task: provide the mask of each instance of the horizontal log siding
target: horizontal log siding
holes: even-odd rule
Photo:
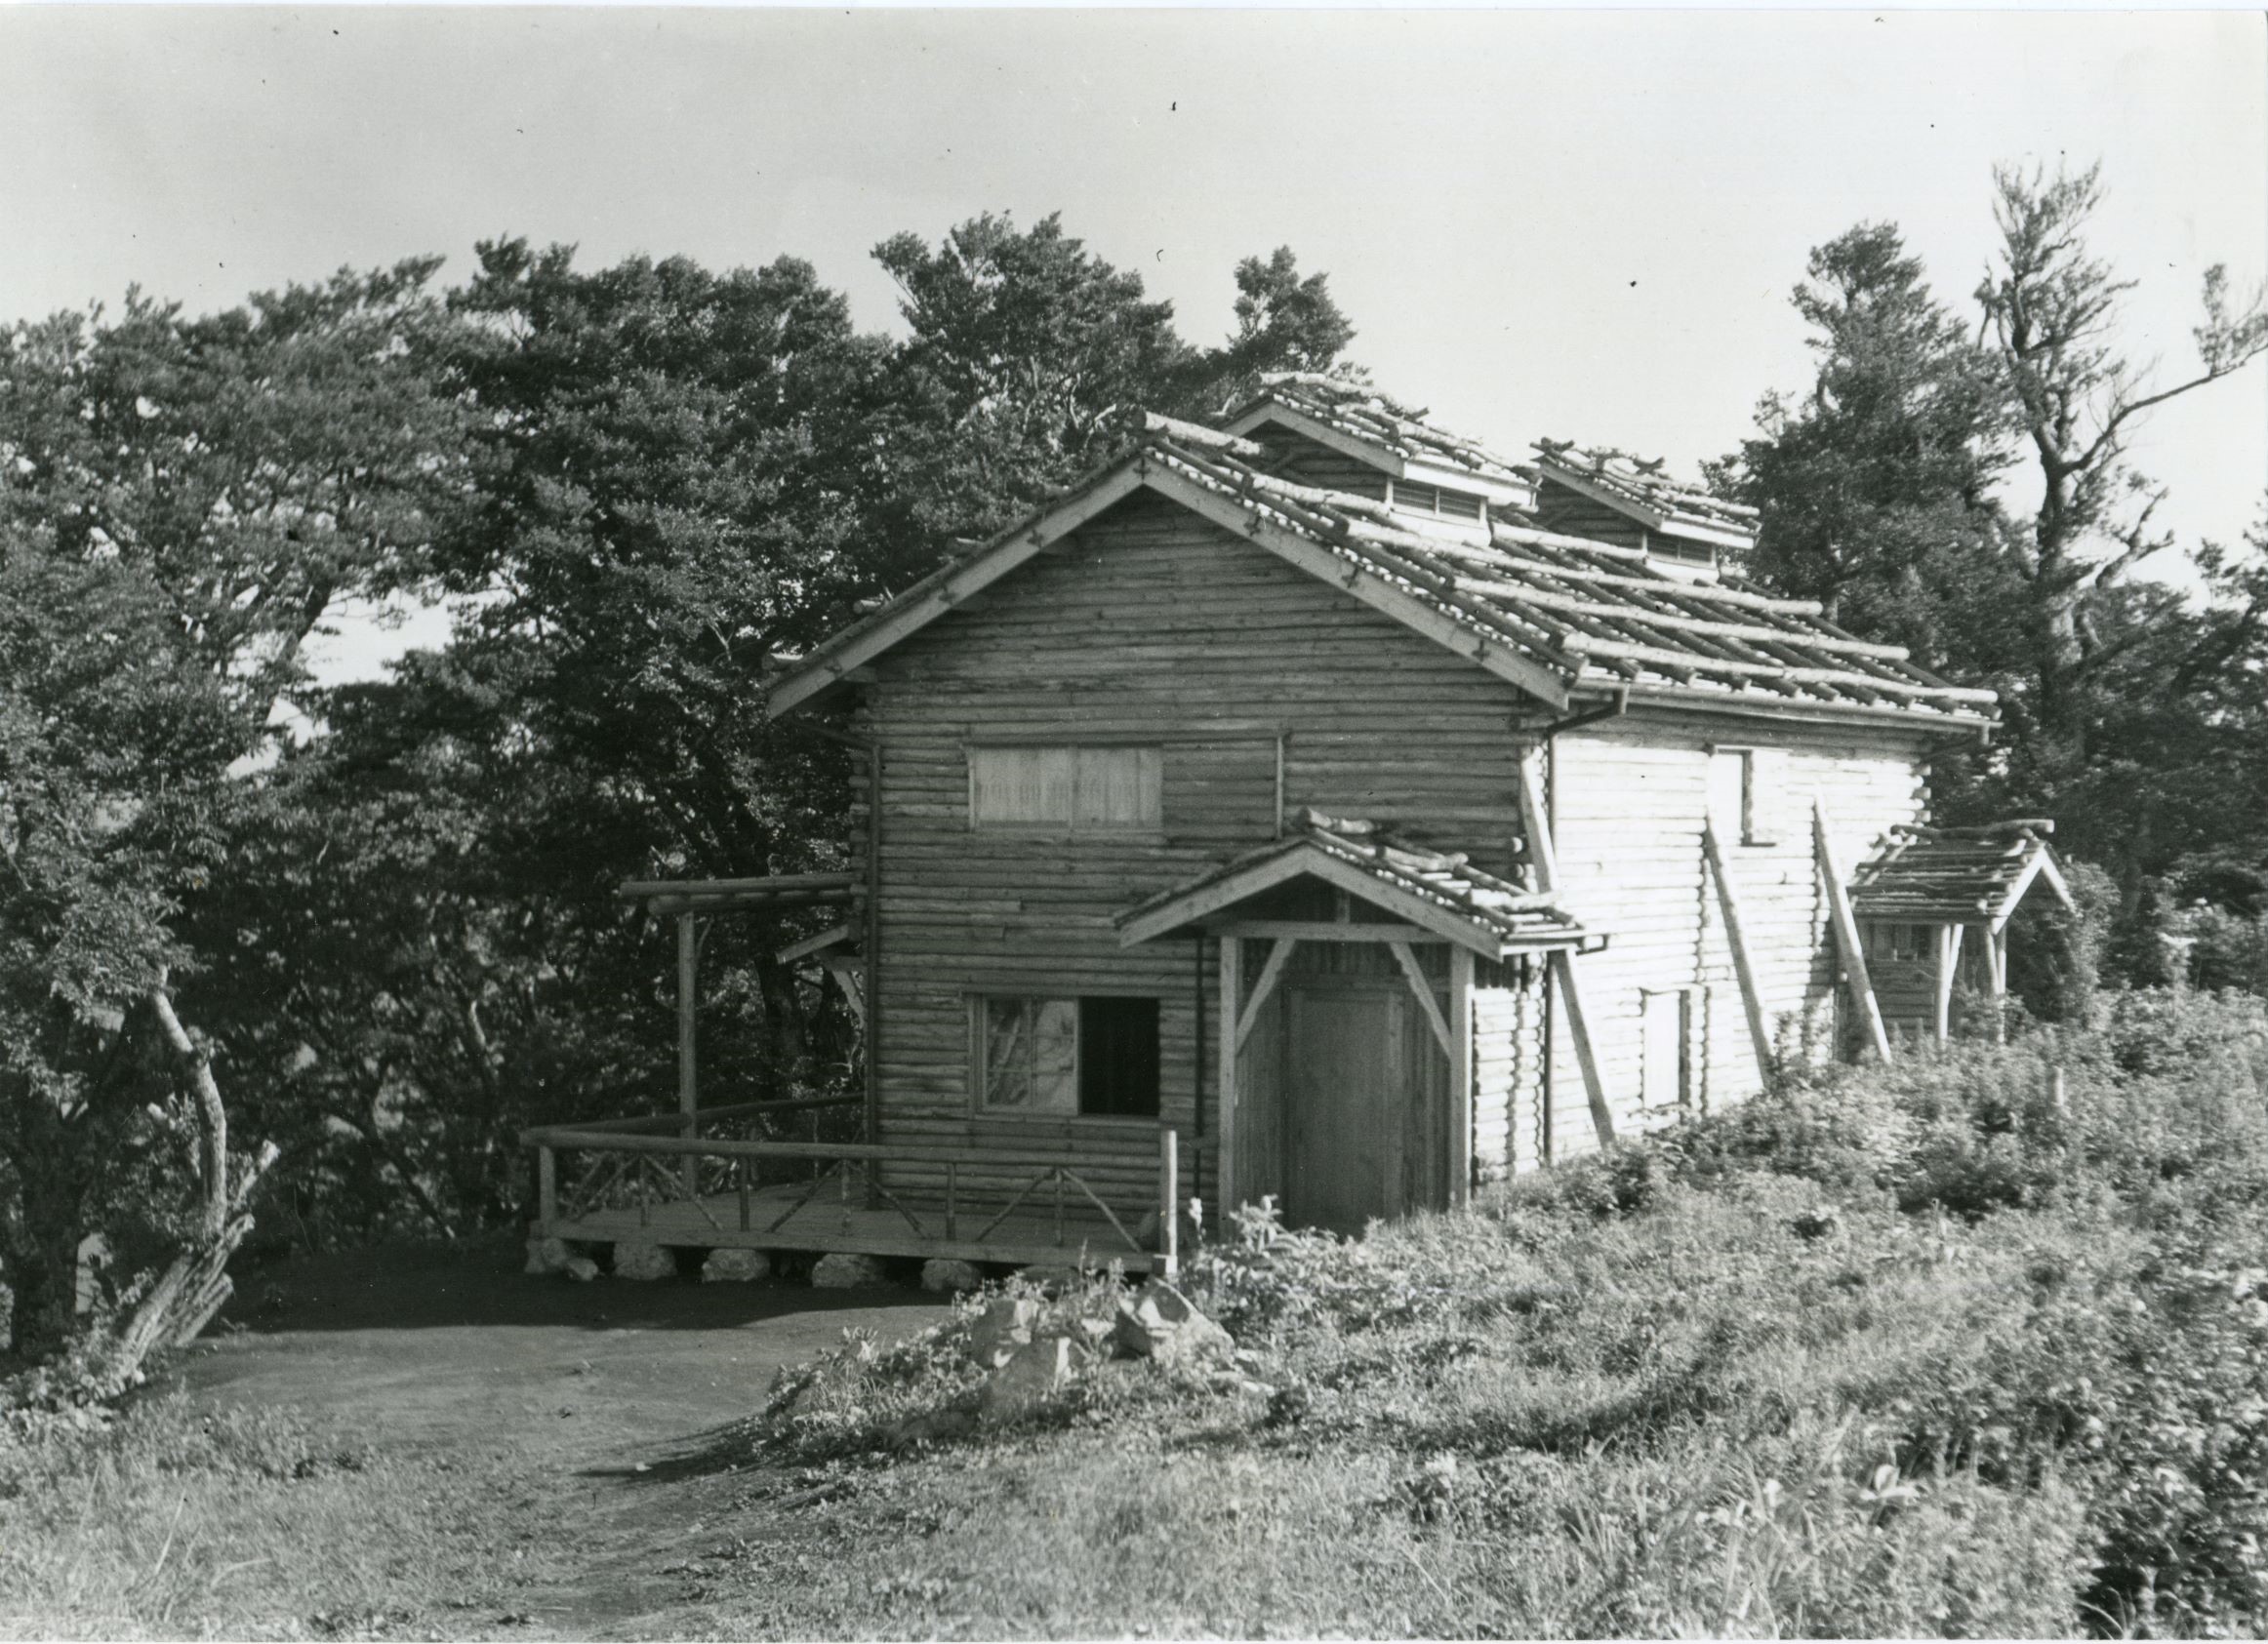
[[[1618,1129],[1641,1129],[1664,1117],[1640,1112],[1642,989],[1694,988],[1693,1105],[1705,1110],[1743,1099],[1761,1087],[1756,1059],[1717,895],[1705,875],[1700,836],[1707,809],[1710,731],[1638,712],[1623,720],[1560,737],[1555,743],[1550,800],[1566,905],[1586,926],[1609,934],[1607,949],[1579,958],[1596,1051],[1617,1109]],[[1793,1044],[1809,1031],[1814,1055],[1830,1055],[1837,969],[1810,827],[1812,798],[1824,795],[1835,824],[1837,851],[1847,869],[1875,852],[1890,825],[1924,818],[1921,739],[1895,731],[1730,726],[1717,735],[1729,743],[1786,748],[1779,792],[1763,795],[1775,844],[1743,846],[1736,825],[1719,828],[1753,956],[1767,1027]],[[1551,1031],[1550,1152],[1562,1158],[1594,1149],[1597,1135],[1563,1015],[1555,1009]]]
[[[1267,728],[1216,743],[1172,740],[1225,722],[1285,730],[1285,804],[1437,828],[1482,864],[1510,868],[1517,832],[1516,690],[1341,592],[1163,501],[1138,494],[876,662],[864,723],[884,744],[878,1073],[884,1142],[954,1143],[989,1138],[1092,1155],[1101,1176],[1132,1185],[1155,1180],[1154,1131],[1084,1121],[1006,1124],[971,1116],[969,996],[978,993],[1152,992],[1160,998],[1162,1119],[1183,1132],[1185,1190],[1216,1196],[1215,956],[1203,956],[1206,1045],[1196,1044],[1195,964],[1187,939],[1120,948],[1111,915],[1274,835],[1276,742]],[[1151,727],[1164,746],[1161,832],[1060,837],[969,831],[965,744],[997,736],[1080,738],[1083,726],[1120,737]]]
[[[1533,982],[1504,986],[1475,985],[1472,1007],[1474,1034],[1474,1166],[1478,1182],[1486,1183],[1534,1169],[1541,1163],[1542,1126],[1542,994]],[[1517,979],[1517,973],[1507,967],[1507,978]]]

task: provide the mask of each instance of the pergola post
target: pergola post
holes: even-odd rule
[[[1475,955],[1459,943],[1449,948],[1449,1034],[1451,1042],[1449,1099],[1450,1116],[1449,1201],[1451,1208],[1463,1208],[1469,1200],[1474,1172],[1473,1139],[1474,1129],[1472,998]]]
[[[696,1019],[698,934],[695,914],[688,910],[677,913],[678,1091],[682,1137],[693,1141],[698,1131]],[[681,1168],[687,1199],[698,1199],[698,1155],[687,1155]]]
[[[1942,1046],[1950,1042],[1950,1014],[1965,925],[1950,922],[1936,926],[1936,967],[1933,1027],[1937,1043]]]
[[[1220,996],[1218,1019],[1217,1184],[1216,1226],[1226,1231],[1228,1211],[1235,1205],[1236,1192],[1237,1062],[1239,1053],[1241,939],[1232,934],[1219,937],[1218,974]]]

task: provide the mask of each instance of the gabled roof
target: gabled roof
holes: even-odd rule
[[[2054,828],[2051,821],[2029,819],[1971,828],[1900,827],[1886,851],[1857,868],[1850,896],[1854,915],[1867,920],[1928,923],[1988,923],[1994,931],[2002,930],[2035,881],[2045,880],[2067,910],[2075,906],[2046,837]]]
[[[1271,423],[1285,426],[1369,462],[1388,474],[1467,489],[1497,502],[1525,506],[1533,500],[1534,481],[1525,469],[1471,440],[1434,424],[1425,409],[1408,406],[1368,385],[1312,373],[1263,374],[1259,392],[1226,412],[1222,425],[1230,435],[1244,435]]]
[[[1536,471],[1602,503],[1657,532],[1730,547],[1751,546],[1756,537],[1758,510],[1724,501],[1668,476],[1660,460],[1644,461],[1608,448],[1584,448],[1567,441],[1538,440]]]
[[[1463,854],[1444,854],[1404,840],[1368,822],[1334,818],[1308,809],[1293,817],[1288,834],[1115,915],[1123,945],[1132,945],[1170,934],[1304,875],[1345,890],[1374,906],[1495,960],[1519,952],[1601,945],[1601,942],[1558,908],[1555,893],[1532,892],[1473,867]]]
[[[1818,603],[1779,598],[1733,578],[1690,582],[1652,568],[1643,551],[1497,522],[1487,541],[1397,512],[1379,500],[1295,485],[1263,472],[1235,454],[1235,439],[1164,426],[1041,511],[937,572],[814,650],[770,688],[769,712],[784,713],[968,599],[1137,489],[1162,496],[1399,621],[1559,710],[1579,692],[1687,706],[1891,717],[1929,728],[1973,728],[1990,722],[1993,692],[1956,687],[1911,662],[1903,648],[1862,641],[1823,619]]]

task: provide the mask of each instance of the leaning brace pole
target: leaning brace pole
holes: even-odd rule
[[[1815,798],[1813,812],[1816,866],[1824,884],[1843,968],[1869,1039],[1878,1056],[1885,1064],[1892,1060],[1890,1043],[1870,976],[1845,883],[1833,847],[1830,822],[1824,800]]]
[[[1591,1036],[1589,1016],[1570,952],[1559,947],[1550,952],[1551,975],[1556,980],[1600,1147],[1613,1146],[1615,1136],[1611,1104]],[[1540,748],[1519,760],[1519,798],[1529,856],[1538,891],[1557,891],[1559,887],[1556,851],[1536,771]]]

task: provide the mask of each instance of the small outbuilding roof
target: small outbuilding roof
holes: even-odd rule
[[[2002,930],[2035,882],[2045,881],[2067,910],[2075,906],[2046,837],[2055,825],[2049,820],[2025,819],[1969,828],[1900,827],[1883,853],[1857,868],[1851,891],[1852,912],[1862,920],[1926,923],[1983,923]]]
[[[1641,460],[1612,449],[1546,439],[1535,441],[1537,472],[1580,492],[1658,532],[1688,537],[1724,546],[1743,547],[1754,542],[1759,515],[1755,508],[1715,498],[1704,491],[1669,476],[1661,460]]]
[[[1304,810],[1296,814],[1283,837],[1232,860],[1116,915],[1122,944],[1131,945],[1174,933],[1302,876],[1316,878],[1390,913],[1495,960],[1518,952],[1599,946],[1603,943],[1558,907],[1556,893],[1534,892],[1473,867],[1464,853],[1442,853],[1400,837],[1374,823]]]

